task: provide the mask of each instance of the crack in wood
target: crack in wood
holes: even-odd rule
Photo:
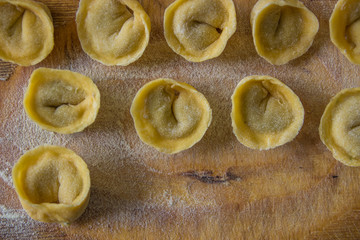
[[[195,171],[187,171],[189,172],[184,172],[180,174],[180,175],[195,179],[201,182],[211,184],[218,184],[227,182],[232,181],[237,181],[241,180],[240,176],[237,175],[232,173],[229,171],[226,172],[224,176],[214,175],[212,171],[199,171],[201,172]]]
[[[6,62],[0,60],[0,80],[5,81],[9,79],[14,72],[17,65],[12,63]]]

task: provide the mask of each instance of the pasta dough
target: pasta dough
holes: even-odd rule
[[[212,113],[208,102],[204,96],[190,85],[169,79],[159,79],[150,82],[143,86],[138,92],[133,101],[131,108],[131,112],[135,125],[136,130],[141,140],[147,144],[155,148],[159,151],[166,153],[176,153],[189,148],[199,141],[205,133],[211,122],[212,117]]]
[[[52,50],[54,45],[54,31],[51,14],[48,8],[44,4],[28,0],[0,0],[0,59],[18,64],[24,66],[35,65],[47,57]]]
[[[89,200],[90,178],[89,171],[85,162],[77,155],[72,151],[63,147],[46,145],[31,150],[25,153],[18,161],[15,165],[12,172],[13,182],[21,203],[23,207],[31,218],[44,222],[55,222],[65,224],[71,223],[83,214],[86,208]]]
[[[238,140],[244,145],[253,149],[266,150],[280,146],[294,139],[303,125],[304,115],[304,109],[297,95],[289,88],[277,79],[269,76],[249,76],[240,81],[235,90],[232,96],[232,114],[231,112],[233,130]]]
[[[166,41],[173,51],[185,58],[186,60],[194,62],[201,62],[218,56],[223,52],[228,40],[234,33],[236,29],[236,14],[234,5],[232,0],[177,0],[166,9],[164,19],[164,26]]]
[[[143,9],[139,2],[135,0],[81,0],[79,6],[76,18],[78,35],[83,49],[91,58],[100,62],[106,65],[120,65],[125,66],[135,61],[140,58],[148,44],[149,40],[151,26],[149,17]]]
[[[309,49],[319,28],[319,24],[315,15],[300,2],[297,0],[259,0],[251,11],[251,21],[254,44],[259,55],[272,64],[277,65],[281,65],[301,56]]]
[[[319,129],[320,137],[322,141],[332,153],[335,159],[349,166],[360,166],[360,88],[344,89],[334,97],[333,97],[327,106],[322,116]]]
[[[29,81],[29,85],[25,94],[24,101],[24,107],[27,115],[41,127],[46,130],[66,134],[82,131],[85,128],[94,122],[100,105],[100,94],[98,89],[91,79],[81,74],[65,70],[60,70],[44,68],[39,68],[34,71],[31,76]]]
[[[330,21],[330,34],[331,40],[335,45],[352,63],[356,64],[360,64],[360,0],[339,0],[336,5],[331,16]]]

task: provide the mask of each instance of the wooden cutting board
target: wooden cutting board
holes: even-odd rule
[[[253,45],[249,20],[255,0],[235,0],[238,28],[222,55],[218,58],[201,63],[190,63],[174,53],[167,45],[163,33],[163,12],[173,0],[146,0],[140,1],[151,18],[152,28],[150,42],[143,56],[136,62],[126,67],[107,67],[90,59],[82,50],[77,35],[75,24],[75,16],[78,0],[42,0],[51,10],[55,27],[55,48],[45,60],[36,66],[26,67],[0,62],[0,78],[8,80],[0,82],[0,239],[360,239],[360,168],[347,167],[336,161],[319,139],[318,126],[323,111],[332,96],[342,89],[360,86],[360,67],[350,63],[330,42],[328,21],[336,0],[305,0],[305,4],[320,20],[320,29],[310,50],[303,56],[283,66],[273,66],[258,56]],[[42,144],[51,144],[65,146],[77,152],[88,164],[91,174],[92,185],[90,203],[84,215],[70,226],[40,223],[30,219],[22,209],[14,190],[11,179],[11,169],[19,157],[28,150]],[[129,111],[133,97],[143,84],[159,77],[171,78],[189,83],[205,95],[213,109],[213,122],[202,140],[192,148],[181,153],[169,156],[158,152],[140,141],[136,134]],[[237,84],[243,77],[255,74],[272,75],[287,84],[300,98],[306,111],[304,126],[294,141],[276,149],[267,151],[250,150],[239,143],[232,132],[230,113],[232,92]],[[101,107],[95,123],[82,132],[70,135],[55,134],[42,130],[25,115],[22,104],[23,95],[31,72],[38,67],[46,67],[72,70],[86,75],[93,79],[101,93]]]

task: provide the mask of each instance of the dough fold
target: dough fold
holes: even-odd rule
[[[280,146],[293,140],[297,135],[303,125],[304,117],[304,109],[300,100],[296,94],[288,87],[283,83],[277,79],[269,76],[249,76],[240,81],[235,90],[232,96],[232,114],[231,112],[233,131],[239,141],[244,145],[253,149],[266,150]]]
[[[252,9],[251,16],[251,20],[253,39],[256,50],[258,54],[270,63],[276,65],[280,65],[285,64],[292,60],[301,56],[310,48],[312,44],[319,27],[319,23],[315,15],[298,0],[259,0]]]
[[[36,220],[44,222],[54,222],[64,224],[68,224],[80,217],[85,210],[89,202],[90,178],[89,171],[85,162],[76,154],[72,151],[66,148],[57,146],[46,145],[38,147],[27,152],[22,156],[15,165],[12,172],[12,177],[16,192],[24,209],[30,217]]]
[[[52,50],[54,45],[54,29],[51,14],[48,8],[44,4],[29,0],[0,0],[0,59],[23,66],[35,65],[40,62],[48,56]]]
[[[212,116],[211,109],[208,102],[204,96],[190,85],[170,79],[157,79],[146,84],[139,90],[134,99],[131,108],[131,112],[137,133],[142,141],[162,152],[171,154],[179,152],[189,148],[199,141],[205,133],[211,122]]]

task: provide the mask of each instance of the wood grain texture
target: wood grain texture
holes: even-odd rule
[[[12,68],[13,64],[0,63],[0,78],[10,78],[0,85],[0,239],[360,239],[360,187],[360,169],[347,167],[336,161],[319,139],[318,127],[322,113],[331,97],[343,88],[360,86],[360,67],[352,64],[333,46],[329,39],[328,20],[336,1],[332,0],[304,1],[305,5],[319,18],[320,29],[311,48],[306,54],[284,66],[272,66],[257,55],[252,40],[250,25],[250,12],[256,0],[235,0],[238,28],[222,55],[215,59],[201,63],[189,63],[171,51],[164,38],[162,26],[164,10],[173,0],[141,0],[142,5],[151,18],[152,28],[150,43],[143,56],[136,62],[126,67],[107,67],[90,59],[82,50],[76,33],[75,18],[78,1],[42,0],[51,9],[55,27],[55,48],[48,58],[35,66]],[[65,146],[77,152],[88,164],[91,174],[92,183],[90,203],[84,215],[72,225],[67,227],[36,222],[30,219],[22,209],[11,183],[11,168],[20,156],[28,150],[42,144],[53,144]],[[168,77],[187,82],[195,87],[206,96],[213,110],[213,122],[202,140],[191,149],[171,156],[159,153],[141,142],[136,134],[129,111],[133,97],[143,84],[159,77]],[[304,126],[295,140],[281,147],[267,151],[250,150],[240,144],[232,133],[230,114],[231,110],[231,95],[238,82],[244,77],[252,74],[264,74],[276,77],[292,88],[300,98],[306,111]],[[36,67],[49,67],[76,71],[91,77],[99,88],[101,95],[101,106],[96,122],[80,134],[65,135],[50,133],[40,129],[26,117],[22,105],[23,94],[30,74]]]

